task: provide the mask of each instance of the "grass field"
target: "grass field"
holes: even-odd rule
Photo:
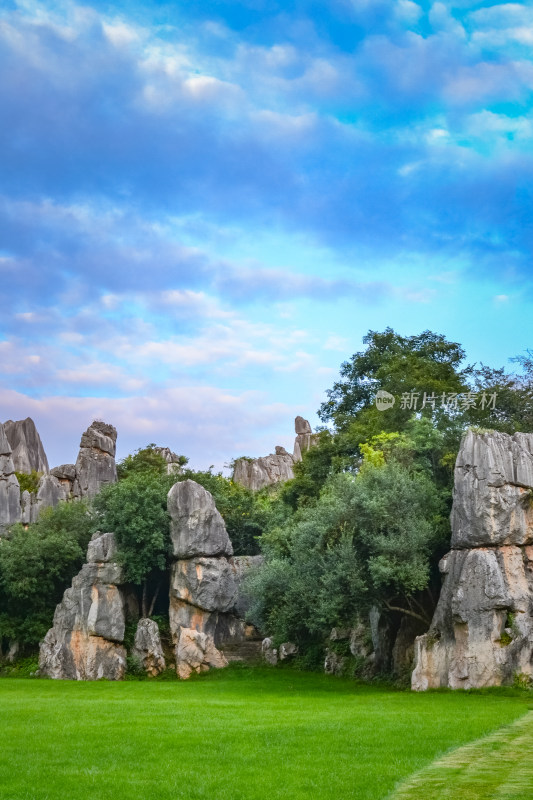
[[[533,713],[531,710],[526,716],[477,742],[459,748],[436,762],[409,780],[394,795],[393,800],[419,800],[424,797],[433,800],[452,800],[456,798],[464,800],[530,800],[533,796]]]
[[[439,693],[414,694],[287,670],[229,668],[186,682],[80,683],[14,679],[0,680],[0,797],[4,800],[200,800],[332,799],[380,800],[393,791],[396,785],[449,750],[482,737],[524,715],[531,704],[525,697],[501,694]],[[429,794],[408,795],[423,799],[441,796]]]

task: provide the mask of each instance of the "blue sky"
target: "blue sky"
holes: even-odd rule
[[[261,455],[293,442],[292,419],[299,412],[317,424],[316,410],[338,374],[339,364],[360,348],[363,334],[391,326],[406,336],[429,328],[465,345],[470,360],[500,366],[532,345],[533,7],[530,3],[418,2],[411,0],[190,1],[185,3],[4,2],[0,10],[0,419],[34,417],[53,465],[74,460],[82,430],[96,417],[114,423],[119,431],[119,457],[154,440],[189,456],[194,467],[221,466],[237,454]]]

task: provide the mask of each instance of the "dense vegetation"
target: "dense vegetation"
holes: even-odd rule
[[[90,507],[72,503],[48,511],[28,530],[16,525],[0,547],[0,640],[35,645],[51,624],[54,607],[82,563],[88,540],[95,530],[114,530],[128,581],[138,586],[143,614],[152,613],[170,558],[166,494],[176,480],[194,479],[211,492],[228,528],[236,554],[264,553],[266,565],[250,579],[251,617],[258,627],[277,641],[295,640],[302,650],[318,651],[332,626],[352,624],[373,606],[385,614],[409,616],[428,626],[440,584],[436,563],[447,547],[454,463],[463,431],[471,424],[506,431],[533,431],[533,356],[514,358],[518,373],[466,364],[463,347],[429,331],[406,338],[387,328],[384,332],[370,331],[364,339],[365,348],[342,365],[339,379],[329,391],[319,413],[324,425],[317,443],[296,467],[295,478],[284,486],[253,493],[218,473],[189,470],[185,456],[180,457],[180,472],[168,475],[166,462],[151,443],[118,463],[119,482],[104,489]],[[395,405],[382,412],[375,399],[383,390],[395,396]],[[26,489],[35,490],[39,475],[19,476]]]
[[[3,800],[81,800],[88,797],[109,800],[151,797],[160,800],[288,800],[353,798],[371,800],[387,797],[396,784],[446,751],[485,735],[526,713],[527,700],[497,693],[431,693],[413,694],[290,670],[227,668],[183,682],[89,682],[0,680],[3,743],[0,755],[0,786]],[[505,753],[506,765],[529,761],[518,741],[513,752]],[[432,793],[413,795],[430,800]]]

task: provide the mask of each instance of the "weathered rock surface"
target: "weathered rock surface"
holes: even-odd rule
[[[4,423],[5,432],[12,450],[12,455],[15,471],[29,474],[33,469],[39,472],[48,472],[48,462],[45,451],[33,420],[29,417],[24,420],[15,421],[9,420]]]
[[[81,437],[80,448],[75,466],[76,478],[76,487],[75,496],[90,498],[95,496],[104,485],[116,482],[117,474],[115,460],[117,432],[112,425],[98,421],[94,421]]]
[[[276,666],[278,662],[278,649],[273,646],[273,642],[270,637],[266,637],[262,642],[262,656],[265,661],[272,666]]]
[[[41,673],[57,679],[94,680],[101,678],[116,680],[123,677],[126,664],[126,651],[122,644],[125,630],[125,601],[121,586],[123,579],[121,567],[112,560],[115,553],[113,534],[106,533],[93,537],[88,549],[88,561],[74,579],[70,588],[65,591],[62,602],[56,608],[52,627],[41,644],[39,667]]]
[[[533,434],[516,433],[512,436],[497,432],[480,434],[469,431],[464,439],[456,462],[455,473],[454,501],[451,519],[453,548],[464,548],[481,546],[518,545],[533,544],[533,505],[531,494],[533,487]]]
[[[155,677],[167,668],[160,638],[159,628],[155,620],[147,618],[141,618],[138,623],[136,631],[132,655],[139,663],[149,676]]]
[[[171,535],[174,559],[186,559],[198,556],[213,557],[233,555],[233,549],[222,517],[217,509],[212,495],[192,479],[176,483],[170,490],[168,496],[168,510],[171,517]]]
[[[201,671],[210,666],[223,666],[227,663],[217,648],[225,645],[241,643],[256,633],[237,612],[246,604],[244,598],[239,604],[239,586],[247,572],[258,561],[252,557],[230,558],[233,551],[224,521],[217,509],[211,494],[194,481],[186,480],[175,484],[168,494],[168,508],[171,519],[171,535],[175,560],[171,567],[169,622],[176,653],[176,667],[180,677],[188,677],[192,671]]]
[[[210,667],[217,668],[224,668],[228,663],[223,654],[215,646],[211,637],[196,630],[184,628],[180,632],[178,643],[176,647],[176,659],[177,671],[180,678],[187,679],[193,672],[198,673],[207,671]]]
[[[298,415],[295,420],[295,431],[297,435],[295,441],[293,454],[288,453],[284,447],[276,446],[274,454],[254,459],[248,458],[236,459],[234,466],[233,477],[234,481],[253,491],[257,491],[267,486],[290,480],[294,477],[294,464],[301,460],[303,453],[316,442],[317,435],[313,434],[309,422]]]
[[[199,557],[187,560],[180,560],[173,563],[171,578],[171,591],[175,597],[203,610],[227,612],[234,607],[237,599],[237,587],[232,568],[228,560],[224,557],[216,558]]]
[[[469,432],[464,439],[456,464],[454,498],[452,514],[452,550],[441,561],[439,566],[445,578],[438,604],[428,633],[417,638],[415,648],[415,666],[412,676],[412,688],[419,690],[442,686],[465,689],[512,683],[514,675],[521,674],[531,677],[533,673],[533,546],[531,542],[531,518],[528,489],[533,486],[533,436],[524,434],[507,435],[502,433],[480,434]]]
[[[165,461],[167,466],[167,474],[178,474],[182,472],[182,467],[180,463],[180,456],[172,451],[167,447],[154,447],[154,452],[158,453]]]
[[[15,473],[15,469],[12,457],[12,451],[4,427],[0,422],[0,536],[4,533],[9,526],[22,520],[20,487]]]

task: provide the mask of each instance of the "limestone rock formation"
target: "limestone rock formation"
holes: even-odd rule
[[[412,687],[418,690],[442,686],[465,689],[512,683],[514,675],[533,676],[533,516],[531,500],[533,488],[533,434],[475,433],[471,431],[464,438],[456,463],[452,527],[452,550],[441,561],[439,566],[445,578],[438,604],[428,633],[417,638]]]
[[[179,677],[183,679],[188,679],[193,672],[198,673],[208,671],[210,667],[217,668],[224,668],[228,663],[223,654],[215,646],[210,636],[193,629],[185,628],[181,630],[176,650],[176,666]]]
[[[156,621],[148,618],[141,618],[138,623],[136,631],[132,655],[139,663],[147,674],[154,677],[166,669],[166,664],[160,637],[159,628]]]
[[[317,434],[313,434],[309,422],[299,415],[295,420],[295,428],[296,436],[293,454],[288,453],[284,447],[276,446],[274,454],[254,459],[241,457],[234,462],[233,480],[238,483],[253,491],[257,491],[267,486],[290,480],[294,477],[294,464],[302,460],[302,454],[316,443]]]
[[[19,483],[15,474],[15,469],[12,456],[12,451],[4,427],[0,422],[0,536],[4,533],[9,526],[21,520],[21,499]]]
[[[176,667],[180,677],[187,677],[193,671],[201,671],[208,666],[224,666],[226,661],[216,648],[229,644],[243,642],[253,631],[236,612],[240,602],[238,588],[247,570],[257,561],[231,558],[233,550],[222,518],[210,493],[194,481],[186,480],[174,485],[168,494],[168,509],[170,514],[174,561],[171,567],[169,616],[176,657]]]
[[[74,496],[91,498],[95,496],[104,485],[116,482],[117,474],[115,460],[117,432],[112,425],[99,421],[94,421],[81,437],[80,448],[75,466],[76,480],[77,485]]]
[[[24,420],[15,421],[9,420],[4,423],[5,432],[11,448],[15,471],[29,474],[33,470],[46,473],[49,469],[45,451],[33,420],[29,417]]]
[[[88,548],[87,561],[66,591],[54,614],[53,627],[49,630],[41,644],[39,664],[40,673],[58,679],[93,680],[104,678],[115,680],[123,677],[126,665],[126,652],[123,644],[125,625],[125,597],[121,567],[113,560],[116,550],[113,533],[95,534]]]
[[[167,447],[163,447],[154,447],[154,452],[158,453],[166,462],[166,466],[167,474],[178,474],[182,472],[182,466],[180,462],[180,456],[172,451]]]
[[[213,557],[233,555],[233,549],[222,517],[217,509],[212,495],[192,479],[175,483],[168,494],[168,510],[171,517],[171,535],[174,559],[186,559],[196,556]]]

